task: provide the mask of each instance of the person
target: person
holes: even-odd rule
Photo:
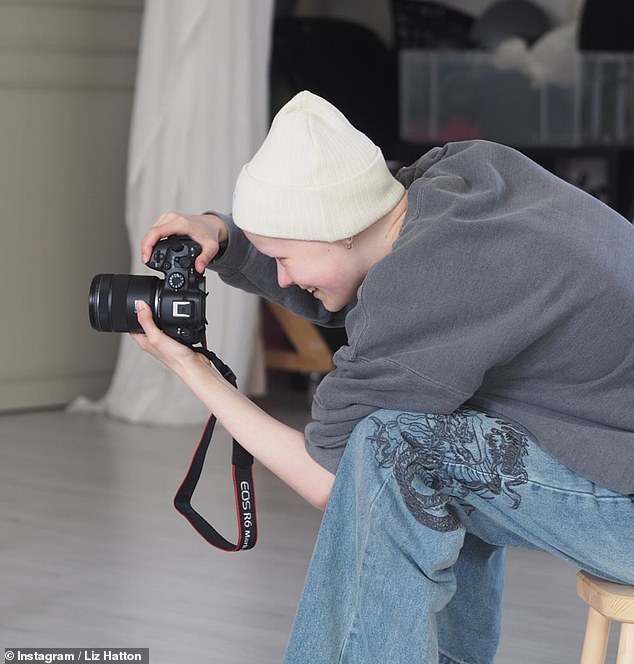
[[[326,509],[286,652],[286,663],[492,663],[500,635],[505,547],[540,548],[607,579],[634,584],[634,227],[605,204],[553,175],[512,148],[482,140],[451,143],[434,148],[392,176],[379,149],[327,101],[304,90],[276,114],[264,143],[238,176],[231,215],[166,213],[159,218],[141,242],[144,261],[159,237],[186,233],[203,245],[195,269],[214,269],[226,283],[266,297],[323,326],[345,324],[348,342],[334,354],[334,369],[321,381],[313,400],[311,422],[300,432],[276,420],[227,383],[205,359],[160,332],[146,304],[138,302],[137,315],[145,335],[135,335],[138,345],[174,371],[248,450],[313,505]]]

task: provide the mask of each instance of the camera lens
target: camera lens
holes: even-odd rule
[[[150,276],[99,274],[92,279],[89,295],[89,317],[91,326],[97,331],[112,332],[141,332],[135,312],[134,300],[142,300],[148,303],[153,311],[155,319],[157,314],[159,278]]]

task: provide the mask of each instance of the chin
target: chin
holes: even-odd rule
[[[322,300],[322,304],[326,310],[332,313],[335,313],[340,311],[346,306],[345,303],[335,303]]]
[[[344,309],[356,300],[356,291],[351,293],[341,290],[340,292],[324,291],[318,289],[315,294],[315,298],[319,300],[324,308],[331,313],[336,313]]]

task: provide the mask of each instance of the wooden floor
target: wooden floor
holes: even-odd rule
[[[259,543],[252,552],[228,554],[210,548],[173,509],[171,499],[183,476],[200,433],[199,427],[169,429],[135,426],[99,416],[48,412],[0,416],[0,653],[4,647],[149,647],[151,664],[266,664],[280,661],[321,515],[303,502],[266,471],[256,466],[260,535]],[[574,569],[544,554],[513,550],[509,552],[504,637],[498,662],[558,664],[578,662],[586,609],[574,593]],[[196,504],[230,540],[235,534],[228,437],[222,432],[212,448]],[[298,427],[308,418],[307,399],[300,391],[270,396],[265,405]]]

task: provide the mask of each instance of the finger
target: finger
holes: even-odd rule
[[[170,235],[185,234],[186,230],[186,220],[182,214],[171,212],[161,214],[142,239],[141,244],[141,254],[143,262],[146,263],[150,260],[154,246],[161,239]]]
[[[154,321],[152,311],[149,305],[143,301],[139,300],[135,300],[135,310],[139,324],[150,341],[152,341],[151,337],[155,335],[156,332],[160,332]]]
[[[204,215],[196,216],[186,215],[175,212],[169,212],[161,215],[144,236],[141,242],[141,256],[144,263],[150,260],[156,242],[164,237],[171,235],[187,235],[201,246],[201,252],[196,259],[194,266],[197,271],[202,274],[219,250],[219,244],[218,231],[213,227],[213,223],[206,219]]]
[[[141,255],[143,263],[146,263],[150,260],[154,246],[164,236],[164,232],[153,226],[145,235],[142,239],[141,246]]]
[[[202,250],[201,252],[195,261],[195,268],[199,274],[203,274],[208,265],[216,255],[218,253],[219,247],[218,243],[216,242],[206,245],[200,243]]]

